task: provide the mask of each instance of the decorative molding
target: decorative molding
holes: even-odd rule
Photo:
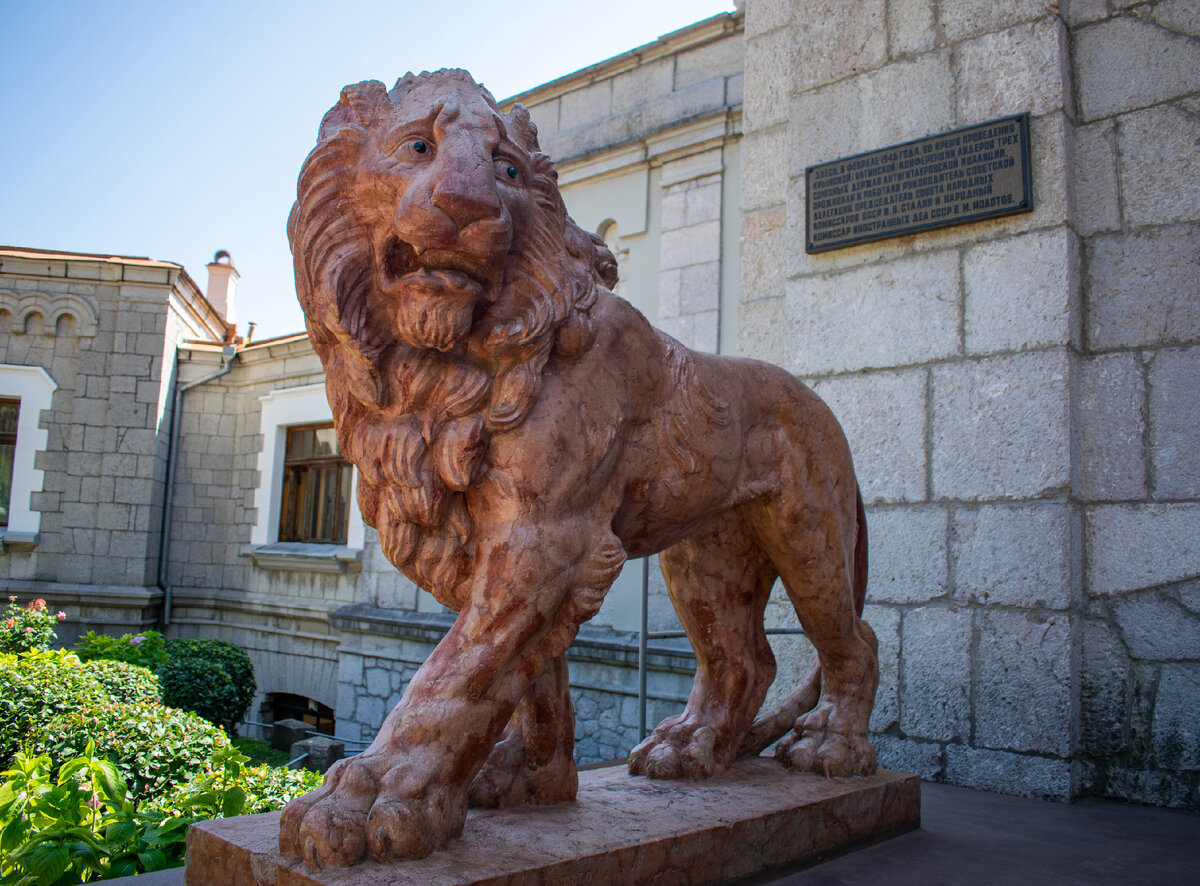
[[[31,292],[19,295],[12,292],[0,291],[0,310],[9,312],[11,320],[11,333],[24,334],[25,322],[30,315],[37,313],[44,317],[46,334],[54,335],[58,319],[67,314],[76,320],[76,334],[81,337],[92,337],[96,335],[98,324],[98,316],[93,305],[82,297],[74,295],[51,295],[40,292]]]
[[[316,544],[289,542],[277,542],[269,545],[250,545],[243,549],[242,556],[249,556],[257,567],[271,570],[339,574],[361,571],[362,549],[353,550],[345,546],[329,544]]]

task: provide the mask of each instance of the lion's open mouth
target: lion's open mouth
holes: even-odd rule
[[[380,288],[386,295],[401,295],[404,290],[417,290],[433,296],[440,290],[457,298],[467,297],[474,300],[486,295],[491,288],[491,281],[482,265],[459,253],[443,250],[426,250],[418,254],[411,245],[393,236],[385,246],[382,262]]]
[[[485,309],[495,296],[488,297],[493,289],[483,270],[468,257],[442,250],[425,250],[419,253],[409,244],[392,236],[385,246],[378,272],[378,288],[400,337],[414,347],[446,351],[458,345],[470,332],[478,311]]]

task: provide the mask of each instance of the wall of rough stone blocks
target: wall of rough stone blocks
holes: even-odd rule
[[[44,596],[71,616],[59,630],[60,641],[69,642],[88,628],[151,626],[160,594],[155,586],[166,448],[165,417],[177,329],[183,326],[176,300],[185,286],[178,267],[162,263],[123,263],[118,259],[22,255],[6,258],[0,271],[0,288],[22,308],[15,315],[9,312],[0,331],[0,362],[43,367],[59,385],[40,423],[48,432],[46,448],[36,456],[35,466],[44,472],[42,491],[33,495],[33,509],[42,513],[37,545],[6,547],[0,561],[10,594]],[[65,304],[68,316],[53,319]],[[25,310],[39,299],[47,306]]]
[[[1073,178],[1076,212],[1072,224],[1081,242],[1082,329],[1077,398],[1078,493],[1082,506],[1083,540],[1082,704],[1079,749],[1085,784],[1098,793],[1137,801],[1196,807],[1200,751],[1200,513],[1200,4],[1183,0],[1140,3],[1072,3],[1067,10],[1077,102]]]
[[[1196,357],[1197,61],[1195,3],[1023,3],[750,0],[747,7],[739,347],[805,377],[841,418],[855,454],[873,539],[867,616],[880,636],[882,677],[872,728],[882,763],[941,781],[1060,799],[1088,791],[1171,805],[1197,805],[1198,727],[1183,714],[1200,700],[1193,579],[1200,571],[1195,498]],[[804,253],[804,168],[809,165],[1021,111],[1031,113],[1034,213],[812,255]]]

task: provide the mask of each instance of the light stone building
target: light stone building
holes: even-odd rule
[[[1200,5],[1193,0],[982,3],[977,0],[748,0],[743,10],[710,19],[511,99],[529,106],[573,217],[609,242],[621,264],[621,293],[662,328],[694,348],[766,358],[805,378],[836,411],[850,438],[872,527],[867,617],[879,635],[882,678],[871,728],[882,764],[940,781],[1057,800],[1092,794],[1172,806],[1200,808],[1200,386]],[[0,400],[22,400],[0,574],[9,593],[43,596],[90,624],[164,626],[174,636],[224,636],[249,649],[257,667],[263,717],[275,698],[304,698],[333,712],[341,736],[369,737],[451,618],[390,566],[348,501],[343,536],[328,542],[280,541],[299,470],[325,470],[288,454],[289,432],[330,421],[319,364],[303,335],[247,344],[233,336],[233,268],[214,261],[207,300],[177,264],[9,249],[0,252]],[[809,255],[804,251],[805,167],[1020,112],[1030,113],[1034,212]],[[676,626],[654,564],[631,563],[571,652],[582,760],[623,755],[637,739],[636,654],[643,580],[649,585],[651,629]],[[693,659],[677,640],[651,646],[651,724],[685,700]],[[810,655],[803,639],[774,637],[783,682],[794,681]],[[780,594],[767,610],[771,625],[795,624]]]

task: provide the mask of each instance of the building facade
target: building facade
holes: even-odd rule
[[[611,245],[621,270],[620,292],[661,328],[695,349],[765,358],[806,379],[833,408],[850,436],[872,531],[867,617],[879,635],[882,677],[871,728],[882,764],[953,784],[1066,800],[1086,793],[1187,808],[1200,801],[1200,283],[1200,27],[1193,1],[982,4],[973,0],[749,0],[744,9],[715,17],[511,99],[529,107],[573,218]],[[1,576],[8,593],[43,596],[80,626],[121,631],[159,625],[175,636],[221,636],[248,648],[261,688],[252,717],[267,718],[300,699],[350,740],[369,738],[453,617],[389,566],[355,509],[351,473],[329,448],[322,370],[303,334],[249,344],[235,335],[233,265],[215,259],[206,297],[178,265],[148,260],[0,249],[0,412],[17,399]],[[1030,114],[1033,212],[814,254],[805,253],[805,167],[1020,112]],[[631,562],[571,651],[581,760],[620,757],[638,740],[636,659],[642,588],[648,587],[651,630],[677,627],[654,562]],[[680,640],[651,643],[649,724],[683,707],[694,661]],[[812,652],[801,637],[774,636],[783,689],[798,679]],[[767,611],[770,626],[794,626],[790,605],[777,593]]]

